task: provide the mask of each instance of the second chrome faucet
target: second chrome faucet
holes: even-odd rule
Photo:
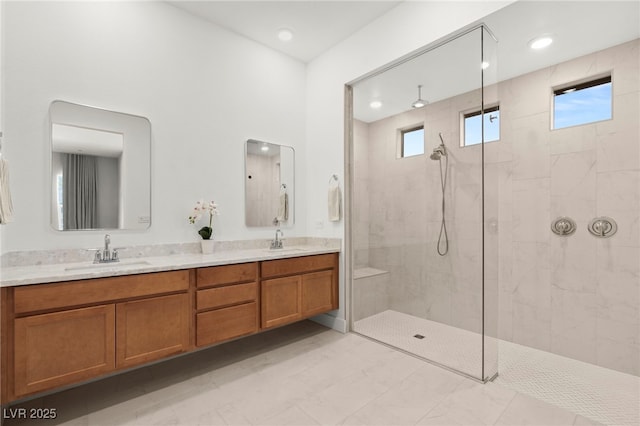
[[[280,221],[276,218],[275,217],[273,223],[276,227],[275,236],[274,240],[271,241],[270,245],[270,249],[282,249],[283,247],[283,242],[281,239],[283,235],[283,233],[280,229]]]
[[[111,242],[110,235],[105,233],[104,242],[104,248],[94,250],[96,251],[94,259],[94,263],[102,263],[119,262],[119,257],[117,248],[112,249],[110,246]]]

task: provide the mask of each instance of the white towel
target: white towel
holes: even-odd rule
[[[9,167],[8,163],[4,158],[0,157],[0,224],[5,224],[11,222],[13,219],[13,206],[10,192],[9,173]]]
[[[279,222],[283,222],[288,220],[288,194],[284,191],[280,193],[279,198],[279,205],[278,210],[277,219]]]
[[[329,221],[335,222],[340,220],[341,216],[341,190],[339,184],[334,186],[330,186],[328,192],[328,217]]]

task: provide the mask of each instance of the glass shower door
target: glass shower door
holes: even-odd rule
[[[488,207],[485,199],[484,130],[482,123],[487,106],[483,84],[485,71],[497,65],[494,55],[483,53],[493,47],[483,27],[478,27],[427,48],[420,54],[352,84],[353,95],[352,146],[352,192],[351,231],[352,239],[351,330],[479,380],[488,380],[495,374],[497,353],[488,337],[495,321],[488,310],[496,309],[497,298],[488,304],[487,297],[493,297],[493,284],[485,286],[485,274],[497,270],[497,256],[486,254],[497,239],[485,240]],[[477,116],[481,117],[480,126],[473,126]],[[483,62],[493,62],[488,68],[481,66]]]

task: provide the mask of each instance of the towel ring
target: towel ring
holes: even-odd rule
[[[329,182],[328,183],[330,184],[332,180],[336,180],[334,181],[339,182],[339,180],[337,174],[333,174],[329,179]]]

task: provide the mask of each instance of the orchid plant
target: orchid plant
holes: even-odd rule
[[[209,225],[201,228],[198,233],[202,238],[204,240],[208,240],[212,238],[213,232],[212,224],[214,215],[219,215],[218,206],[214,201],[209,201],[208,203],[204,203],[201,199],[196,204],[192,213],[188,219],[190,224],[194,224],[199,221],[202,216],[208,214],[209,216]]]

